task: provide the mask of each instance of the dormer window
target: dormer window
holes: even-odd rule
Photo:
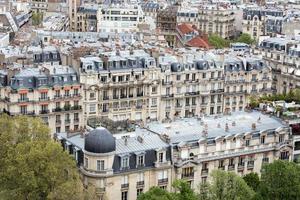
[[[128,168],[129,166],[129,158],[127,155],[126,157],[122,157],[121,160],[121,168]]]
[[[158,155],[158,160],[160,163],[164,162],[164,152],[159,152]]]
[[[265,137],[267,136],[264,135],[260,137],[260,142],[261,144],[265,144]]]
[[[138,155],[137,158],[137,166],[144,166],[145,158],[144,154],[140,154],[142,155]]]

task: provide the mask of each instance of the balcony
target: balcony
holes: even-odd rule
[[[104,188],[96,188],[96,194],[100,194],[105,192],[106,189]]]
[[[79,123],[79,118],[74,118],[74,123]]]
[[[52,112],[61,112],[62,110],[62,108],[58,107],[53,109],[52,108]]]
[[[145,187],[144,186],[144,181],[138,181],[136,184],[137,188]]]
[[[128,189],[129,187],[129,183],[125,183],[127,184],[121,184],[121,189]]]
[[[254,167],[254,161],[248,161],[247,164],[247,169],[253,169]]]
[[[40,96],[39,101],[49,101],[50,99],[50,97],[41,97]]]
[[[164,185],[168,184],[168,178],[163,178],[165,179],[158,179],[158,185]]]
[[[139,93],[137,93],[137,97],[142,97],[143,96],[143,92]]]
[[[201,171],[201,175],[204,176],[208,175],[209,171],[208,169],[202,169]]]
[[[174,83],[172,81],[168,81],[162,80],[162,85],[172,85]]]
[[[17,100],[19,101],[17,102],[29,102],[29,98],[21,98]]]
[[[70,124],[71,120],[69,119],[65,119],[65,124]]]
[[[127,98],[127,95],[123,94],[121,94],[120,97],[122,99]]]
[[[228,165],[228,171],[232,171],[235,170],[235,165]]]
[[[144,107],[142,105],[138,105],[137,104],[136,109],[142,109]]]
[[[71,105],[65,105],[64,108],[65,111],[67,111],[71,109]]]
[[[244,163],[239,163],[238,166],[238,171],[244,171]]]
[[[58,99],[62,98],[62,95],[56,95],[55,94],[54,99]]]
[[[262,160],[262,163],[269,163],[269,158],[268,157],[264,157]]]
[[[60,125],[61,124],[61,120],[56,120],[55,124],[56,122],[56,125]]]
[[[103,100],[109,100],[109,96],[103,96]]]
[[[253,89],[252,88],[251,93],[257,93],[258,92],[257,89]]]
[[[49,110],[40,110],[40,112],[38,113],[43,114],[48,114],[49,112]]]
[[[71,110],[81,110],[82,107],[78,105],[75,105],[71,107]]]
[[[174,96],[174,94],[166,94],[161,96],[163,97],[161,98],[173,98]]]
[[[185,178],[188,179],[193,179],[194,177],[194,172],[190,172],[192,173],[184,174],[181,175],[183,180]]]

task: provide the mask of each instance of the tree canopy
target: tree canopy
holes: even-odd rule
[[[244,180],[247,184],[249,186],[255,191],[257,191],[258,187],[259,187],[260,181],[259,177],[257,173],[251,172],[251,173],[244,175],[243,178]]]
[[[250,37],[252,36],[246,33],[242,33],[234,42],[236,42],[245,43],[250,45],[254,43],[256,41]]]
[[[211,34],[213,35],[210,35],[208,39],[210,44],[216,48],[219,49],[227,47],[229,47],[230,41],[227,40],[221,37],[216,34]]]
[[[75,162],[62,148],[59,144],[51,140],[48,127],[39,118],[27,117],[24,116],[12,117],[5,115],[0,115],[0,152],[1,156],[0,169],[0,199],[54,199],[58,200],[69,199],[80,200],[85,198],[82,182],[80,181]]]
[[[281,199],[290,200],[299,199],[300,195],[300,166],[295,163],[291,162],[277,160],[272,163],[263,166],[261,177],[261,183],[258,192],[259,196],[266,200],[283,200]]]

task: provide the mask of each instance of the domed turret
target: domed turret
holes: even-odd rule
[[[89,152],[94,153],[108,153],[112,152],[116,150],[116,144],[115,139],[112,135],[106,128],[100,127],[93,130],[88,134],[86,135],[85,140],[85,144],[84,149]]]

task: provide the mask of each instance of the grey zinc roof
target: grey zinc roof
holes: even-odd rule
[[[136,137],[131,137],[127,139],[127,144],[125,144],[125,140],[123,139],[117,139],[116,142],[116,153],[119,154],[134,152],[146,151],[147,150],[164,148],[168,147],[168,144],[161,140],[159,136],[157,134],[144,130],[138,128],[136,131],[137,134]],[[143,142],[139,142],[137,138],[139,135],[143,140]]]
[[[276,128],[285,126],[282,122],[275,118],[264,115],[262,113],[254,111],[250,113],[242,112],[236,112],[229,116],[221,116],[217,118],[211,117],[205,117],[201,119],[205,122],[201,126],[201,121],[195,118],[191,118],[176,120],[170,123],[165,123],[153,122],[148,124],[148,129],[157,133],[162,134],[166,134],[170,137],[171,143],[176,144],[182,141],[195,141],[203,138],[202,130],[205,130],[205,124],[207,124],[207,129],[208,133],[207,138],[215,138],[220,136],[224,136],[240,134],[251,132],[263,131]],[[252,131],[252,123],[256,123],[256,129]],[[225,126],[227,122],[229,130],[225,132]],[[232,125],[232,122],[235,122],[235,126]],[[260,122],[257,122],[260,116]],[[220,127],[217,125],[220,124]]]
[[[167,148],[168,144],[161,140],[159,136],[144,129],[137,128],[135,132],[133,132],[135,136],[127,138],[127,144],[125,144],[125,140],[123,139],[116,139],[116,153],[119,154],[124,154],[132,152],[140,152],[153,149]],[[83,150],[84,148],[84,138],[82,138],[79,134],[68,138],[66,133],[59,133],[57,136],[65,139],[72,144],[77,147]],[[137,138],[139,136],[143,138],[143,142],[139,142]]]

